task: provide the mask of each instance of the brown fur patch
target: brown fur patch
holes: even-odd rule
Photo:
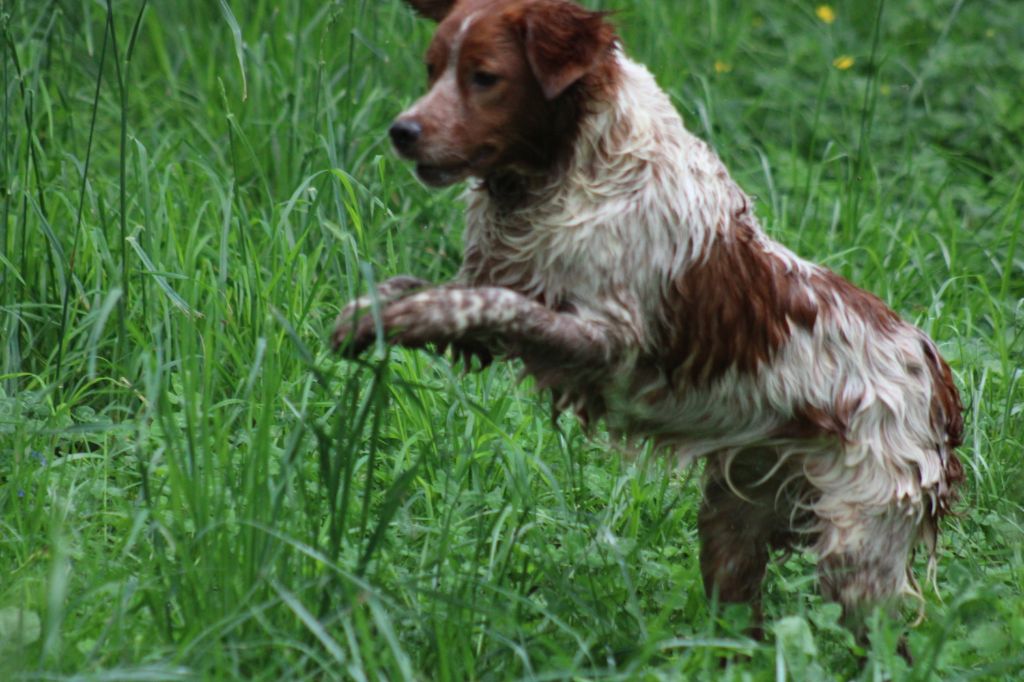
[[[842,441],[846,440],[849,423],[838,410],[832,412],[810,405],[806,405],[794,412],[792,418],[774,434],[780,438],[809,440],[825,438],[834,438]]]
[[[730,231],[716,239],[699,262],[687,269],[675,283],[669,304],[671,330],[665,357],[670,369],[698,385],[714,381],[734,366],[741,372],[754,373],[760,365],[770,362],[776,352],[790,337],[792,325],[809,330],[814,327],[819,310],[808,294],[808,281],[797,272],[786,269],[784,262],[764,251],[745,211],[739,212]]]
[[[823,312],[830,314],[837,312],[840,305],[851,310],[856,317],[874,326],[881,331],[891,330],[903,323],[898,315],[893,311],[877,296],[854,285],[836,273],[823,268],[812,276],[811,281],[816,290],[820,292]],[[842,302],[837,304],[836,297]]]
[[[608,53],[616,40],[614,29],[604,21],[604,13],[591,12],[577,5],[561,0],[545,0],[525,6],[522,22],[525,28],[524,41],[527,60],[547,99],[555,99],[569,87],[594,70]]]
[[[963,411],[961,399],[953,379],[951,369],[929,340],[922,338],[922,346],[928,363],[927,367],[931,375],[933,391],[930,417],[936,433],[945,433],[947,438],[946,446],[939,449],[945,451],[944,468],[945,488],[941,488],[937,507],[934,511],[935,516],[940,517],[948,513],[958,498],[957,489],[965,477],[963,466],[953,449],[963,444]]]
[[[946,433],[949,446],[953,448],[963,444],[963,432],[962,403],[949,366],[939,355],[930,341],[922,340],[922,347],[929,362],[928,369],[932,376],[933,392],[931,417],[938,432]]]

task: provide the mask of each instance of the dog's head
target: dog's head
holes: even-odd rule
[[[494,170],[509,168],[525,172],[537,171],[552,163],[572,131],[581,109],[579,91],[589,79],[593,87],[608,87],[613,75],[612,47],[617,37],[601,13],[591,12],[567,0],[406,0],[418,13],[439,23],[425,58],[429,86],[427,93],[396,119],[388,132],[399,155],[416,162],[416,174],[429,186],[447,186],[471,176],[485,177]]]

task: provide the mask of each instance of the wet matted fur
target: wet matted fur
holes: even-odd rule
[[[466,193],[465,262],[454,281],[437,287],[408,276],[387,281],[377,289],[387,342],[415,347],[431,343],[478,355],[520,358],[540,387],[551,390],[556,408],[571,410],[588,423],[602,418],[611,432],[654,440],[686,464],[703,457],[708,463],[699,526],[704,584],[722,600],[750,602],[757,611],[769,550],[802,546],[817,554],[822,592],[841,604],[855,629],[867,608],[921,592],[910,567],[914,547],[924,543],[934,564],[939,519],[948,512],[964,472],[953,450],[962,442],[961,403],[949,369],[931,340],[876,298],[821,266],[805,261],[765,235],[749,200],[708,145],[687,131],[668,98],[645,68],[627,58],[607,18],[564,0],[409,0],[421,13],[440,23],[427,55],[430,89],[394,123],[390,133],[400,155],[413,160],[424,183],[439,186],[474,178]],[[375,332],[366,297],[348,305],[339,317],[332,341],[346,354],[357,354],[373,343]]]

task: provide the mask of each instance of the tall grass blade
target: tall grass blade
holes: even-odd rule
[[[248,85],[246,76],[245,61],[245,51],[241,28],[238,23],[226,0],[220,0],[219,4],[223,15],[229,26],[231,31],[234,45],[236,59],[238,64],[243,88],[242,101],[248,100]]]

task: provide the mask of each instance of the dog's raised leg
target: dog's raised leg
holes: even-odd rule
[[[617,346],[611,333],[604,327],[569,313],[556,312],[511,290],[499,287],[468,288],[451,286],[430,289],[389,302],[381,311],[381,322],[388,343],[418,348],[427,344],[452,345],[479,343],[494,351],[515,355],[528,350],[533,355],[539,354],[556,362],[582,366],[607,365],[611,360]],[[340,319],[333,335],[334,347],[347,356],[355,356],[370,346],[376,337],[374,319],[364,315],[353,327],[348,319]]]

